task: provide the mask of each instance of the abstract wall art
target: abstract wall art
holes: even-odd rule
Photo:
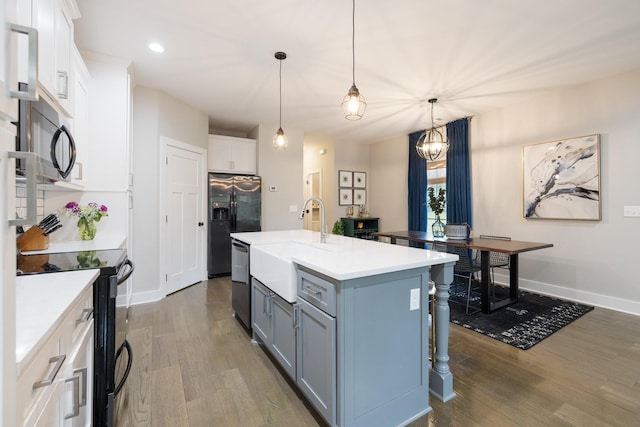
[[[600,142],[599,133],[573,138],[523,146],[523,183],[524,217],[535,219],[600,220],[601,216],[600,177]]]

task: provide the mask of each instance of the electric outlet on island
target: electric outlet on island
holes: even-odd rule
[[[623,213],[624,217],[640,217],[640,206],[624,206],[624,210]]]

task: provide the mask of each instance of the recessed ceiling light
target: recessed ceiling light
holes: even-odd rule
[[[163,53],[165,50],[164,46],[158,43],[150,43],[148,46],[151,51],[158,53]]]

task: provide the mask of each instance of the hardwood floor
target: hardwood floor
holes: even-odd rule
[[[135,356],[131,375],[123,391],[128,394],[128,403],[122,412],[118,426],[244,426],[314,426],[323,425],[262,349],[252,344],[248,335],[232,315],[229,276],[203,282],[176,293],[159,302],[132,307],[129,337]],[[457,397],[446,403],[430,398],[433,411],[410,426],[625,426],[640,425],[640,317],[597,308],[527,351],[520,350],[451,324],[450,343],[450,362]]]

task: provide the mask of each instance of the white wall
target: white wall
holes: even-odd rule
[[[639,138],[640,132],[640,69],[630,73],[551,93],[518,105],[477,116],[471,121],[471,134],[474,222],[474,228],[481,233],[508,235],[516,239],[554,243],[553,248],[522,255],[520,269],[523,287],[640,314],[639,280],[634,268],[638,259],[634,236],[640,236],[640,218],[623,218],[623,205],[640,205],[640,194],[634,174],[640,154]],[[572,221],[524,219],[522,204],[522,145],[586,135],[599,132],[601,145],[601,221]]]
[[[370,146],[366,144],[335,144],[335,168],[334,173],[336,188],[338,184],[338,175],[340,170],[364,172],[367,173],[366,188],[366,206],[369,211],[371,217],[378,217],[379,213],[370,208],[371,204],[375,198],[375,192],[372,192],[373,189],[369,167],[370,163],[369,150],[370,152]],[[338,191],[333,201],[336,219],[342,217],[346,216],[346,206],[339,206]],[[354,206],[354,212],[357,216],[357,206]]]
[[[623,205],[640,205],[640,194],[634,174],[640,154],[640,69],[626,74],[550,93],[510,107],[475,116],[471,122],[470,133],[473,197],[474,233],[506,235],[518,240],[554,243],[553,248],[522,254],[520,258],[520,283],[523,288],[628,312],[640,314],[640,280],[635,269],[638,260],[635,238],[640,235],[640,218],[623,218]],[[601,165],[602,221],[524,220],[522,210],[522,146],[530,144],[585,135],[594,133],[601,134]],[[407,135],[397,140],[384,141],[372,146],[371,158],[375,213],[384,219],[383,230],[402,229],[399,217],[406,221],[406,192],[393,190],[400,182],[394,183],[394,179],[406,180],[407,166]],[[399,158],[391,158],[395,147]],[[377,204],[384,196],[386,203]],[[497,280],[507,281],[505,276]]]
[[[304,201],[303,170],[303,144],[304,136],[302,131],[289,128],[285,129],[289,142],[287,149],[283,150],[277,150],[273,147],[272,139],[279,126],[272,124],[261,124],[247,136],[257,140],[258,160],[258,173],[262,178],[262,231],[297,229],[302,229],[304,223],[298,219],[299,210]],[[270,186],[276,186],[278,191],[269,191]]]
[[[328,232],[331,232],[333,224],[339,217],[335,211],[335,201],[338,197],[337,186],[337,174],[335,166],[335,153],[334,142],[320,137],[305,134],[304,139],[304,168],[303,175],[306,186],[306,177],[308,174],[319,170],[322,174],[322,191],[320,195],[325,205],[325,221]],[[324,154],[321,154],[321,150],[324,150]]]
[[[160,137],[164,136],[188,144],[206,149],[208,133],[208,118],[205,114],[158,90],[137,85],[134,91],[133,116],[133,169],[134,173],[133,184],[133,239],[135,243],[132,258],[136,265],[136,271],[134,275],[133,302],[147,302],[164,297],[163,288],[164,281],[160,274],[161,269],[159,264],[162,258],[159,245],[161,229],[159,219]]]
[[[379,227],[381,231],[406,230],[408,222],[407,215],[408,181],[407,173],[408,153],[408,136],[404,135],[371,145],[370,150],[370,168],[371,172],[368,180],[373,191],[369,191],[370,204],[370,211],[373,216],[380,216]]]

